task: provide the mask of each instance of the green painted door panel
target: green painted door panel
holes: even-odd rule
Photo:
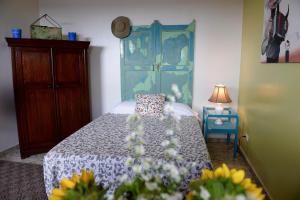
[[[190,104],[186,102],[191,102],[192,98],[192,92],[191,94],[192,88],[192,82],[189,80],[192,80],[192,71],[161,71],[160,74],[160,79],[161,93],[168,94],[172,94],[171,87],[174,82],[176,83],[182,94],[181,98],[176,101],[178,102]]]
[[[125,90],[123,94],[126,95],[123,97],[127,100],[134,100],[135,98],[135,94],[151,94],[156,93],[155,82],[156,84],[156,76],[154,71],[125,71],[124,73],[124,77],[125,81],[124,90]]]
[[[193,77],[194,55],[194,22],[189,25],[164,25],[160,26],[159,31],[159,41],[156,46],[157,54],[157,60],[160,66],[159,69],[159,74],[160,91],[161,93],[170,94],[172,93],[171,88],[172,83],[176,83],[183,95],[182,98],[176,101],[181,102],[192,106]]]
[[[164,93],[168,95],[172,94],[171,87],[172,84],[177,84],[183,93],[183,98],[178,101],[182,102],[192,106],[192,92],[194,56],[194,22],[188,25],[161,25],[157,20],[150,26],[134,26],[130,35],[126,38],[121,40],[121,74],[122,100],[130,100],[134,99],[134,95],[140,93]]]
[[[152,71],[153,69],[153,65],[155,62],[155,44],[154,29],[149,26],[143,26],[139,27],[134,27],[129,37],[126,38],[122,40],[121,58],[122,58],[121,62],[123,62],[123,66],[127,69],[124,70],[148,70]]]
[[[122,100],[134,100],[135,94],[144,93],[157,93],[156,82],[156,77],[154,69],[155,57],[155,44],[154,29],[150,26],[140,26],[138,27],[133,27],[130,35],[126,38],[121,40],[121,76]]]

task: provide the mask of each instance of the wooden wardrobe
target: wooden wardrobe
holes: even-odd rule
[[[87,50],[89,46],[89,42],[79,41],[51,40],[27,39],[21,39],[5,38],[8,44],[11,48],[15,101],[18,127],[21,156],[23,158],[36,153],[46,152],[59,142],[79,129],[90,121],[89,95],[88,82]]]

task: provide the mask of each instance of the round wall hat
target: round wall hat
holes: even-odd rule
[[[123,38],[128,36],[130,32],[130,22],[129,18],[122,16],[120,16],[118,17],[112,21],[111,28],[111,32],[112,30],[113,35],[119,38]]]

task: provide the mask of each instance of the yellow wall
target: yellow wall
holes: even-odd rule
[[[260,50],[262,35],[264,0],[244,0],[243,34],[242,47],[239,102],[239,112],[241,116],[241,135],[247,131],[249,138],[248,142],[241,138],[242,147],[251,163],[274,200],[300,200],[300,88],[300,64],[260,64]]]

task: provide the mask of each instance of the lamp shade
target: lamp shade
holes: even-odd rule
[[[227,88],[223,85],[219,84],[221,85],[215,85],[214,90],[211,96],[208,100],[208,101],[216,103],[228,103],[232,102],[232,101],[229,96]]]

